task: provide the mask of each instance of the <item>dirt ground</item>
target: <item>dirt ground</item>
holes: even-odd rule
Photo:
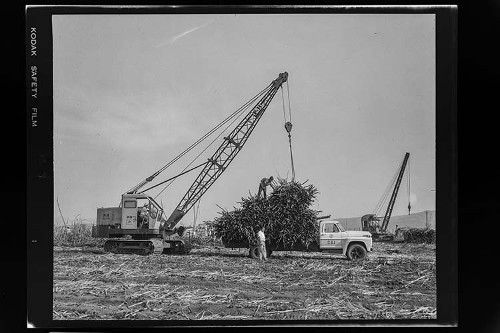
[[[54,247],[53,320],[77,319],[100,320],[112,319],[163,320],[181,320],[276,319],[295,320],[312,319],[316,320],[361,319],[436,319],[436,289],[435,244],[374,243],[374,252],[370,253],[368,260],[358,263],[349,261],[341,255],[292,252],[274,252],[266,263],[248,258],[248,251],[207,246],[193,249],[189,255],[154,255],[146,256],[109,254],[96,247]]]

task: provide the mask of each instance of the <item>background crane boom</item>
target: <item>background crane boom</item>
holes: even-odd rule
[[[396,181],[395,187],[390,199],[388,207],[381,226],[381,232],[385,232],[387,228],[392,212],[396,199],[402,179],[410,154],[406,152],[403,162]]]

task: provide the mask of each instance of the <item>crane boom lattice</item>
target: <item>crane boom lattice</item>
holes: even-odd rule
[[[381,231],[385,232],[387,228],[392,212],[396,199],[402,179],[410,154],[407,152],[403,160],[401,168],[399,172],[393,192],[390,199],[388,207],[381,226]]]
[[[240,122],[224,140],[215,153],[208,159],[209,163],[206,164],[194,182],[179,203],[165,224],[165,229],[172,229],[210,187],[225,170],[242,148],[245,143],[264,113],[276,93],[283,83],[287,81],[288,74],[286,72],[281,74],[269,85],[269,89],[259,101],[245,117]]]

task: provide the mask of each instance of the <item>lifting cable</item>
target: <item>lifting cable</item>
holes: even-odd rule
[[[150,190],[155,188],[165,183],[170,181],[171,184],[175,179],[176,179],[181,176],[200,167],[204,166],[209,162],[205,162],[203,163],[198,165],[186,171],[187,166],[181,173],[180,173],[166,180],[152,186],[138,193],[143,193]],[[159,196],[158,195],[153,198],[154,199],[155,199]]]
[[[401,169],[401,165],[399,165],[392,178],[375,208],[373,212],[375,216],[378,216],[380,211],[382,207],[385,203],[389,194],[391,189],[393,188],[400,170]]]
[[[247,102],[242,106],[227,117],[221,122],[205,134],[199,139],[186,149],[157,171],[152,175],[141,182],[127,192],[135,192],[161,173],[197,146],[202,142],[209,136],[219,129],[223,126],[233,118],[240,115],[242,111],[248,108],[248,106],[255,102],[257,99],[270,89],[271,84],[253,97]]]
[[[204,135],[189,147],[182,152],[166,165],[160,169],[157,173],[159,173],[163,171],[170,166],[187,153],[203,141],[209,136],[211,135],[225,124],[234,117],[240,113],[244,110],[267,90],[268,90],[269,86],[268,86],[241,107],[226,118],[212,129]]]
[[[201,200],[199,200],[196,206],[193,207],[193,211],[194,217],[193,215],[194,220],[193,221],[193,231],[196,232],[196,226],[199,213],[199,207]]]
[[[210,146],[212,146],[215,141],[219,139],[222,134],[226,133],[228,129],[232,126],[234,122],[240,118],[244,113],[242,111],[246,109],[241,109],[241,111],[238,116],[235,117],[224,130],[207,145],[187,166],[183,169],[181,174],[187,173],[184,171],[193,164]],[[173,182],[177,177],[173,179],[154,197],[155,199],[165,191]],[[200,166],[208,163],[210,162],[206,162],[200,165]],[[167,182],[165,181],[166,182],[161,182],[163,183]]]
[[[199,154],[183,169],[179,175],[188,173],[184,171],[191,166],[212,144],[219,139],[222,134],[226,133],[229,128],[240,118],[249,107],[251,105],[270,88],[270,85],[267,87],[242,106],[214,128],[208,133],[212,134],[233,118],[232,120],[219,135],[214,138]],[[153,187],[155,187],[166,182],[171,181],[153,198],[155,199],[165,191],[178,177],[175,177],[158,184]],[[208,136],[207,134],[203,137],[203,141]],[[196,167],[203,165],[209,162],[206,162]],[[194,170],[193,168],[188,171]],[[200,140],[197,141],[201,142]]]
[[[296,180],[295,179],[295,173],[293,155],[291,139],[292,122],[291,121],[291,110],[290,101],[289,90],[288,79],[286,83],[287,87],[288,108],[289,114],[289,118],[288,122],[286,118],[285,105],[283,87],[281,86],[282,99],[283,105],[283,112],[285,124],[285,128],[288,134],[291,163],[292,177],[292,181]]]

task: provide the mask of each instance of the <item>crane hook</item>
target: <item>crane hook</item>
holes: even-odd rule
[[[291,161],[292,175],[292,181],[296,180],[295,179],[295,173],[293,157],[292,148],[291,137],[292,123],[288,121],[288,122],[285,123],[285,128],[288,133],[289,142],[290,154]]]

